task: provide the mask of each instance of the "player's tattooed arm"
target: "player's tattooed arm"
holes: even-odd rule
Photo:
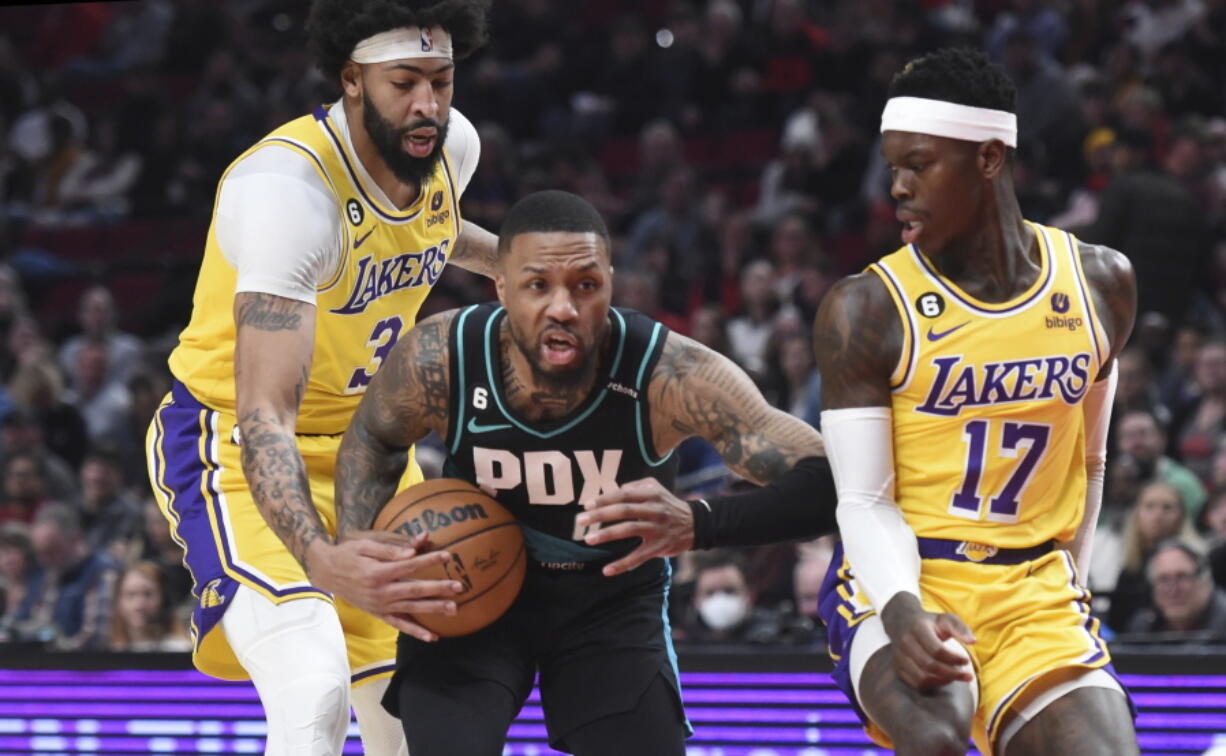
[[[670,333],[647,389],[650,404],[653,441],[658,452],[663,453],[690,436],[699,436],[711,442],[731,469],[758,484],[768,484],[790,469],[801,459],[824,454],[820,435],[810,425],[769,405],[751,379],[729,359],[695,341],[675,333]]]
[[[497,248],[498,236],[470,221],[464,220],[462,230],[448,261],[471,272],[483,275],[492,279],[496,275],[497,269],[498,253]]]
[[[405,468],[408,448],[432,430],[445,439],[448,426],[450,395],[448,335],[457,311],[450,311],[425,319],[402,337],[371,382],[343,438],[336,461],[336,507],[339,535],[370,528],[380,508],[394,495]]]
[[[843,279],[835,285],[823,300],[815,321],[813,337],[815,357],[822,379],[822,410],[890,405],[890,377],[900,357],[903,338],[899,317],[883,282],[874,273],[864,273]]]
[[[1134,271],[1128,258],[1118,251],[1104,246],[1089,244],[1082,242],[1079,250],[1083,269],[1091,288],[1094,306],[1105,329],[1110,347],[1110,356],[1099,375],[1099,379],[1105,378],[1111,367],[1111,362],[1120,352],[1130,337],[1136,316],[1137,304],[1137,286]]]
[[[297,448],[295,435],[296,417],[308,382],[314,342],[315,308],[312,304],[264,293],[243,292],[236,295],[234,309],[236,327],[235,374],[238,424],[241,436],[241,464],[255,503],[264,519],[304,568],[309,569],[307,554],[313,544],[320,539],[331,540],[311,500],[305,465]]]

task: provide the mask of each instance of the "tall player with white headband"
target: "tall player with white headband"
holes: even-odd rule
[[[823,378],[822,429],[839,493],[838,519],[843,542],[819,601],[838,681],[860,712],[870,736],[904,754],[962,754],[970,736],[984,754],[1125,754],[1138,752],[1127,697],[1114,675],[1080,576],[1087,567],[1102,492],[1107,430],[1114,386],[1114,359],[1129,337],[1135,313],[1135,280],[1127,259],[1117,251],[1079,242],[1068,233],[1023,220],[1010,174],[1017,134],[1013,84],[978,51],[948,49],[911,61],[893,80],[881,123],[883,155],[890,168],[904,247],[838,284],[825,298],[815,324],[815,348]]]
[[[477,131],[451,104],[455,62],[484,43],[487,11],[485,0],[315,0],[307,27],[319,67],[342,84],[343,98],[276,129],[237,158],[220,182],[189,324],[169,360],[175,383],[149,429],[148,450],[151,484],[193,575],[198,603],[193,618],[196,665],[208,674],[229,679],[253,679],[269,721],[266,754],[309,756],[340,754],[353,702],[367,755],[406,754],[401,725],[379,706],[394,662],[397,630],[428,640],[432,634],[403,616],[423,612],[454,612],[455,582],[412,580],[415,571],[446,556],[415,554],[414,544],[371,533],[336,544],[333,471],[337,447],[362,394],[394,343],[412,328],[420,305],[448,262],[488,275],[496,255],[496,237],[459,217],[459,199],[479,160]],[[410,451],[403,484],[422,479]]]

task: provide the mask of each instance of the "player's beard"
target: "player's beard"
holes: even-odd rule
[[[514,343],[529,365],[532,372],[534,385],[552,394],[568,393],[580,389],[591,378],[596,369],[598,344],[603,343],[603,337],[598,337],[595,344],[588,344],[579,339],[578,334],[570,333],[581,343],[583,351],[582,358],[574,367],[559,369],[552,366],[545,366],[541,353],[544,332],[534,339],[523,336],[508,322],[509,332]]]
[[[448,130],[449,121],[441,124],[430,119],[419,121],[402,128],[397,128],[389,121],[384,118],[368,97],[363,97],[363,124],[368,136],[382,159],[395,176],[405,184],[421,186],[431,174],[441,157]],[[405,152],[402,142],[408,133],[416,129],[433,126],[438,130],[435,144],[430,154],[423,158],[417,158]]]

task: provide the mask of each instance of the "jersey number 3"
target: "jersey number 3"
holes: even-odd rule
[[[401,316],[395,315],[377,322],[366,345],[375,349],[369,363],[355,369],[346,388],[346,393],[351,394],[364,391],[383,362],[390,353],[397,341],[403,327],[403,322]]]
[[[1007,523],[1017,522],[1019,518],[1019,501],[1048,445],[1051,427],[1044,424],[1005,421],[997,456],[1019,460],[1001,490],[990,498],[986,520]],[[962,433],[969,447],[963,484],[953,496],[949,510],[951,514],[970,519],[981,519],[983,498],[978,494],[983,471],[990,462],[987,458],[989,421],[980,419],[967,422]]]

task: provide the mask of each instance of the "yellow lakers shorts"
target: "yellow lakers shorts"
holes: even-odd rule
[[[390,675],[394,668],[396,629],[313,586],[299,564],[257,510],[241,468],[239,436],[235,417],[204,406],[177,380],[155,414],[147,436],[148,469],[156,500],[185,556],[184,561],[192,576],[196,601],[192,621],[195,666],[207,675],[234,680],[248,678],[218,625],[239,584],[250,587],[276,603],[305,598],[319,598],[335,604],[345,634],[352,681],[355,685]],[[334,480],[335,457],[342,437],[338,435],[298,436],[298,446],[307,468],[312,499],[327,530],[335,533]],[[401,488],[423,480],[411,454]]]
[[[979,705],[972,723],[972,737],[981,752],[988,755],[1010,708],[1028,697],[1030,686],[1050,673],[1066,668],[1109,668],[1110,654],[1099,632],[1099,621],[1090,615],[1089,592],[1080,585],[1070,553],[1045,546],[1030,550],[975,549],[973,545],[919,538],[923,560],[920,584],[923,604],[927,611],[957,615],[972,631],[978,641],[967,648],[979,683]],[[858,624],[875,612],[855,581],[839,544],[819,597],[819,613],[827,628],[830,653],[835,662],[834,679],[856,707],[869,735],[883,747],[893,747],[886,734],[868,718],[856,698],[850,675],[850,649]],[[949,552],[941,557],[931,557],[933,551]]]

